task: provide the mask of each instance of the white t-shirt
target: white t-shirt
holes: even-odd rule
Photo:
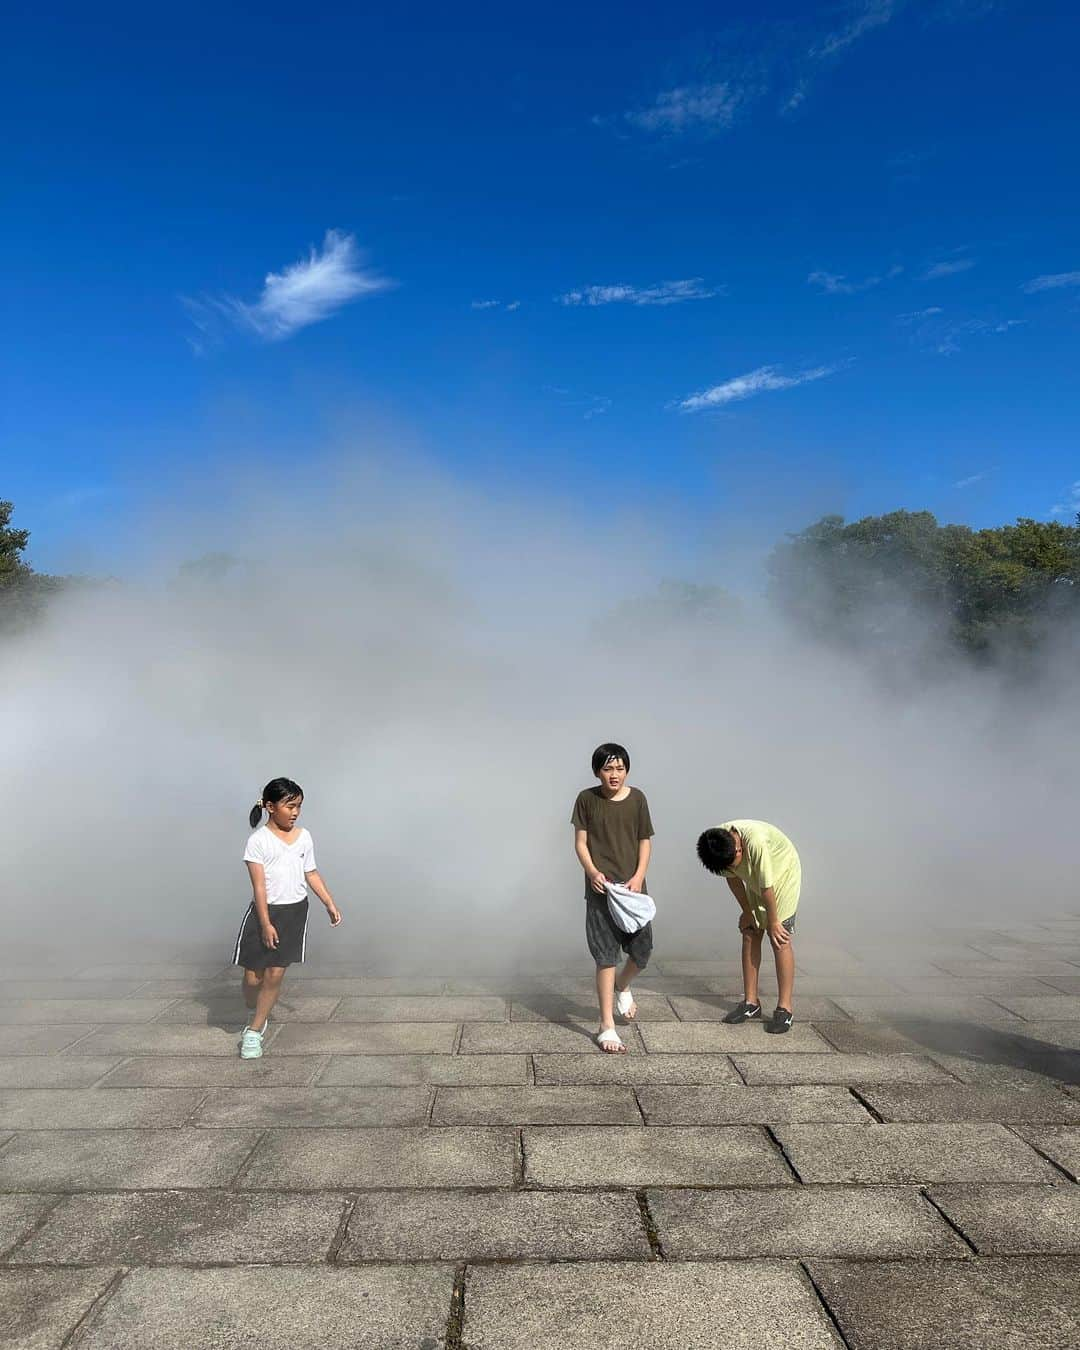
[[[244,861],[259,863],[264,867],[267,906],[294,904],[307,898],[307,886],[305,874],[317,869],[312,838],[307,829],[302,827],[298,838],[288,845],[264,825],[250,835],[244,853]]]

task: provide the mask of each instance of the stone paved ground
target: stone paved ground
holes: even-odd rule
[[[800,944],[797,1026],[784,1038],[718,1021],[739,991],[734,957],[658,960],[640,987],[638,1025],[625,1029],[630,1055],[603,1058],[588,1039],[594,1023],[587,967],[526,979],[372,974],[311,964],[291,977],[261,1063],[239,1062],[236,975],[213,964],[77,965],[66,971],[7,967],[0,984],[0,1342],[11,1349],[161,1350],[394,1347],[496,1350],[603,1347],[909,1350],[1072,1350],[1080,1334],[1080,915],[1019,928],[939,934],[917,953],[890,939],[874,952]]]

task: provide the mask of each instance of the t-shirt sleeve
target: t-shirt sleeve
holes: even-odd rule
[[[306,846],[303,864],[305,873],[316,871],[317,869],[313,840],[309,833],[306,842]]]
[[[258,863],[265,866],[268,860],[267,850],[261,831],[257,831],[248,838],[243,857],[243,861]]]
[[[642,792],[640,799],[638,826],[638,837],[639,841],[652,838],[655,833],[647,800]]]
[[[580,793],[575,801],[572,812],[571,821],[576,829],[587,831],[589,827],[587,815],[586,793]]]

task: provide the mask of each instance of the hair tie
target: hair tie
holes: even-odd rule
[[[261,798],[257,801],[256,806],[260,808],[264,808],[264,802]]]

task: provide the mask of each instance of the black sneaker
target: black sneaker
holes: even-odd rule
[[[737,1024],[752,1020],[757,1020],[761,1018],[762,1012],[760,1004],[743,1001],[723,1017],[722,1021],[727,1024]]]
[[[772,1034],[782,1034],[789,1031],[793,1022],[793,1015],[788,1009],[778,1006],[775,1010],[771,1020],[765,1026],[766,1032]]]

